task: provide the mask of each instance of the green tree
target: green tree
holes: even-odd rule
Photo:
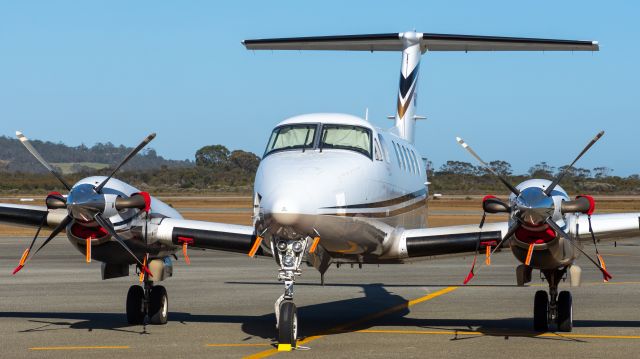
[[[541,162],[537,164],[530,168],[528,172],[531,177],[536,178],[551,179],[554,177],[553,175],[555,171],[555,167],[549,165],[545,162]]]
[[[260,160],[258,156],[252,153],[241,150],[235,150],[230,154],[229,159],[232,165],[252,174],[257,170]]]
[[[210,145],[200,148],[196,153],[195,158],[197,166],[202,167],[208,167],[215,168],[224,169],[228,166],[229,162],[230,151],[226,147],[222,145]]]

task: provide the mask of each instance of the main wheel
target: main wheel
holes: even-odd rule
[[[534,302],[534,317],[533,326],[535,331],[540,332],[547,332],[548,330],[549,299],[546,291],[541,290],[536,292]]]
[[[144,320],[145,315],[143,306],[144,296],[144,291],[142,287],[138,285],[132,285],[128,291],[126,302],[126,310],[127,320],[129,324],[142,324]]]
[[[290,301],[283,301],[280,307],[280,314],[278,330],[278,344],[287,344],[291,345],[291,348],[295,348],[297,343],[297,311],[296,307],[294,303]]]
[[[154,286],[151,290],[150,296],[149,311],[148,315],[149,315],[151,325],[152,324],[166,324],[168,317],[168,298],[166,289],[162,286]]]
[[[558,299],[558,311],[557,322],[558,330],[564,332],[572,332],[572,294],[568,291],[560,291]]]

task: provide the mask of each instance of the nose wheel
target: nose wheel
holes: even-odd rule
[[[283,301],[280,305],[278,324],[278,350],[289,350],[297,347],[297,309],[294,303],[290,301]]]
[[[145,324],[145,318],[148,318],[148,323],[153,324],[166,324],[168,319],[168,296],[165,287],[159,285],[154,287],[150,282],[146,282],[144,288],[139,285],[132,285],[129,289],[126,302],[126,313],[128,323],[134,325]]]
[[[571,332],[573,325],[572,296],[569,291],[561,291],[558,295],[557,287],[558,281],[565,273],[566,269],[551,272],[547,271],[542,271],[549,283],[549,295],[545,290],[540,290],[536,292],[534,300],[534,310],[533,327],[536,332],[548,332],[550,324],[555,323],[558,331],[565,332]]]

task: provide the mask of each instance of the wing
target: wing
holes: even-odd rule
[[[485,223],[481,231],[477,225],[465,225],[404,230],[400,233],[396,247],[392,249],[390,253],[407,257],[427,257],[472,252],[476,250],[479,238],[482,246],[494,245],[505,235],[508,229],[508,222]],[[640,213],[614,213],[608,214],[591,215],[591,226],[595,235],[598,240],[617,240],[640,237]],[[578,216],[568,221],[569,233],[582,241],[591,241],[588,218],[587,216]]]
[[[609,214],[600,214],[591,216],[591,226],[597,239],[600,240],[617,240],[631,238],[640,236],[640,213],[613,213]],[[588,216],[579,216],[574,221],[569,223],[570,227],[569,233],[584,241],[591,240],[589,229]]]
[[[180,245],[186,242],[190,246],[198,248],[217,250],[242,253],[248,253],[255,243],[256,237],[253,226],[248,226],[211,222],[169,218],[164,218],[158,227],[156,234],[157,239],[164,241],[170,241],[176,245]],[[263,255],[263,249],[259,248],[256,254]]]
[[[476,251],[479,239],[482,246],[490,245],[495,246],[507,232],[508,228],[508,222],[498,222],[494,223],[486,223],[481,230],[478,225],[464,225],[440,227],[415,229],[408,229],[401,232],[398,242],[397,254],[404,257],[426,257],[464,253],[472,252]]]
[[[429,51],[599,51],[598,41],[568,40],[512,37],[484,36],[446,34],[416,33],[419,39],[422,52]],[[402,38],[404,33],[388,33],[384,34],[350,35],[304,37],[288,38],[254,39],[242,41],[243,45],[249,50],[341,50],[364,51],[402,51],[404,47]]]
[[[55,228],[67,215],[67,210],[49,210],[44,206],[19,205],[15,204],[0,204],[0,223],[25,227],[31,227],[38,228],[44,219],[46,227]]]

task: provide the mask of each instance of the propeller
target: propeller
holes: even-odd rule
[[[519,190],[508,182],[505,178],[496,172],[489,164],[482,160],[476,152],[460,137],[456,137],[457,142],[469,153],[489,171],[494,175],[516,196],[520,194]]]
[[[29,257],[29,254],[35,243],[41,229],[46,221],[46,216],[44,216],[43,220],[36,233],[29,247],[25,250],[18,266],[14,269],[13,273],[14,275],[22,269],[26,264],[26,262],[32,258],[66,227],[73,219],[69,216],[65,217],[53,230],[48,237],[39,247],[34,253],[33,256]]]
[[[61,182],[66,189],[70,191],[71,187],[55,169],[47,162],[31,144],[27,137],[20,131],[16,131],[16,136],[32,155],[52,174]]]
[[[588,259],[602,272],[603,276],[605,282],[611,279],[612,277],[608,272],[601,264],[597,262],[590,256],[576,243],[574,241],[571,237],[550,218],[546,222],[551,228],[567,240],[573,247],[579,251]]]
[[[586,254],[552,219],[556,209],[555,203],[551,194],[565,175],[584,154],[604,135],[604,131],[600,131],[582,150],[574,160],[560,172],[547,188],[530,187],[520,190],[515,187],[499,174],[486,162],[460,137],[456,138],[457,142],[485,168],[495,176],[500,182],[504,184],[515,197],[511,207],[493,196],[486,196],[483,200],[483,209],[485,213],[510,213],[514,221],[505,236],[487,258],[487,262],[490,261],[490,256],[523,225],[526,230],[535,228],[536,230],[550,227],[559,235],[566,239],[578,250],[582,253],[602,271],[606,281],[611,277],[604,267]],[[574,213],[584,213],[590,216],[594,208],[593,199],[587,196],[580,196],[572,201],[563,201],[560,208],[561,214]],[[470,272],[465,280],[465,284],[472,278],[475,265],[475,258]],[[532,242],[527,256],[526,265],[530,263],[533,246]],[[480,227],[481,228],[484,221],[484,214]]]
[[[506,233],[491,252],[487,258],[487,262],[483,264],[490,263],[490,259],[497,249],[501,247],[507,239],[508,240],[515,233],[519,226],[519,222],[514,222],[509,228]],[[467,276],[463,282],[466,285],[476,274],[475,270],[476,258],[474,258],[471,269]],[[479,268],[478,272],[481,270]],[[481,267],[482,268],[485,266]]]
[[[69,212],[62,222],[54,229],[50,235],[36,251],[33,255],[37,253],[68,225],[71,221],[75,220],[80,224],[94,221],[106,230],[129,254],[133,256],[144,272],[151,275],[147,268],[135,255],[122,239],[115,231],[110,221],[104,217],[106,205],[106,198],[102,192],[106,184],[117,172],[123,166],[151,141],[156,137],[155,133],[150,134],[136,147],[129,152],[125,157],[114,169],[108,177],[95,187],[89,184],[81,184],[71,187],[56,169],[48,163],[32,145],[22,132],[17,131],[16,135],[21,142],[34,157],[58,179],[69,192],[67,198],[57,192],[53,192],[48,195],[45,201],[47,209],[65,209]],[[149,211],[150,198],[147,193],[141,192],[127,198],[119,197],[115,199],[114,207],[118,211],[132,208]],[[19,264],[14,271],[14,274],[21,270],[29,259],[30,253],[46,220],[46,214],[28,248],[24,251]],[[91,255],[87,254],[88,262]],[[87,242],[87,247],[91,243]]]
[[[94,218],[99,225],[103,228],[129,253],[136,261],[140,266],[141,270],[146,273],[150,276],[152,276],[151,272],[147,268],[146,264],[143,264],[127,245],[124,241],[117,233],[111,222],[103,217],[100,213],[97,213]]]
[[[117,165],[109,176],[101,183],[95,188],[95,193],[101,193],[102,189],[106,184],[115,174],[118,170],[132,158],[143,148],[156,137],[156,133],[152,133],[146,137],[138,146],[131,150],[129,154]]]
[[[549,187],[545,191],[545,193],[548,197],[561,180],[568,172],[573,166],[604,134],[604,131],[600,131],[585,147],[578,155],[571,164],[564,168],[564,170],[560,173],[558,175],[553,181]]]

